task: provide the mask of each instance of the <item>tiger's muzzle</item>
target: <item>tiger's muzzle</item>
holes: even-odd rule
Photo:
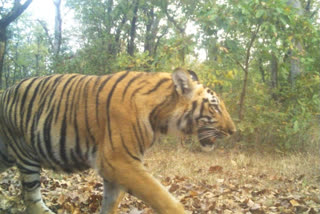
[[[204,151],[210,151],[214,149],[214,144],[216,140],[230,135],[222,131],[217,130],[216,128],[206,127],[202,127],[198,129],[198,137],[201,147]]]

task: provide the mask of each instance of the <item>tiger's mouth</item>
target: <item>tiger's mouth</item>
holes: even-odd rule
[[[214,144],[216,140],[222,138],[227,135],[225,133],[214,128],[203,127],[198,129],[198,137],[202,150],[207,151],[212,151],[214,148]]]

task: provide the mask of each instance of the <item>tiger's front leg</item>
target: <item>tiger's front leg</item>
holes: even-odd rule
[[[55,214],[44,204],[40,191],[40,165],[36,167],[36,164],[29,165],[23,164],[17,164],[18,167],[21,174],[21,179],[23,190],[24,204],[25,202],[26,208],[26,213],[29,214]]]
[[[114,214],[118,213],[117,210],[120,203],[124,195],[124,192],[123,192],[121,187],[118,184],[104,180],[104,188],[102,204],[101,211],[100,213],[103,214]]]
[[[182,205],[172,197],[166,189],[144,169],[143,164],[139,162],[139,163],[128,162],[124,160],[119,160],[111,163],[113,166],[117,166],[113,170],[113,174],[112,178],[114,182],[123,187],[126,191],[142,200],[152,207],[157,213],[162,214],[184,214],[184,209]],[[110,169],[100,169],[100,174],[106,178],[110,177]],[[99,166],[106,166],[106,164],[102,164]]]

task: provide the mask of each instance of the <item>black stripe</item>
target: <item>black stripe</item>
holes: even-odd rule
[[[129,155],[129,156],[135,160],[142,162],[141,161],[138,157],[137,157],[132,154],[129,150],[124,141],[122,135],[120,135],[121,139],[121,142],[126,151]]]
[[[149,120],[153,130],[154,131],[159,127],[156,127],[156,122],[160,122],[158,121],[157,121],[155,117],[156,117],[158,112],[160,111],[163,106],[165,106],[172,101],[173,97],[171,94],[170,98],[168,98],[163,101],[154,107],[149,115]]]
[[[83,76],[79,81],[76,86],[77,86],[77,90],[74,92],[75,96],[74,105],[75,109],[73,111],[73,121],[75,121],[75,117],[76,118],[78,117],[79,107],[79,106],[83,104],[81,104],[81,99],[83,96],[82,92],[83,88],[83,80],[84,80],[86,76]]]
[[[74,85],[78,86],[76,85],[80,82],[75,80],[74,80],[70,86],[68,90],[67,95],[65,99],[65,107],[63,111],[64,115],[64,117],[68,118],[68,115],[69,115],[69,121],[73,120],[71,119],[72,117],[72,105],[74,105],[73,100],[70,99],[71,91],[73,94],[77,94],[75,93],[74,92]],[[69,109],[70,103],[71,104],[70,111]],[[69,114],[67,115],[68,112],[71,112],[70,114]],[[58,116],[58,114],[55,115]],[[54,121],[57,122],[57,121],[58,120]],[[80,80],[81,82],[81,79]],[[57,120],[57,117],[56,118]]]
[[[47,93],[49,90],[50,87],[51,89],[51,84],[50,86],[51,81],[50,80],[55,77],[58,77],[55,75],[51,75],[53,76],[48,76],[46,79],[42,80],[44,82],[43,86],[42,86],[40,91],[41,91],[39,95],[41,97],[46,97]],[[49,83],[46,82],[50,81],[49,82]]]
[[[11,93],[12,89],[12,87],[9,91],[8,88],[1,96],[1,101],[2,109],[1,107],[2,115],[5,115],[7,112],[9,105],[13,103],[11,103],[9,102],[12,95]],[[7,118],[5,118],[6,122],[7,124]]]
[[[65,75],[61,75],[59,76],[55,79],[53,84],[50,88],[49,92],[51,92],[50,98],[48,95],[47,99],[48,99],[47,107],[46,111],[49,111],[51,107],[51,104],[53,101],[58,87],[56,87],[62,78],[66,76]]]
[[[193,101],[192,104],[192,111],[191,109],[192,113],[193,114],[197,106],[197,101]]]
[[[35,163],[29,162],[32,161],[32,160],[26,150],[25,149],[17,148],[13,147],[16,146],[18,147],[19,143],[15,141],[16,139],[12,136],[14,136],[11,132],[11,131],[7,129],[4,133],[4,134],[7,139],[12,139],[10,140],[14,143],[7,144],[10,148],[15,154],[16,155],[18,160],[19,160],[27,165],[35,167],[40,167],[40,165]],[[27,160],[25,159],[26,157],[27,159]],[[28,157],[29,156],[29,159]]]
[[[193,125],[193,115],[195,110],[197,106],[197,101],[193,101],[192,104],[192,108],[190,112],[187,113],[189,114],[187,114],[185,119],[187,120],[187,126],[186,126],[184,131],[186,134],[190,134],[192,133]]]
[[[144,88],[145,85],[142,86],[137,88],[136,88],[131,95],[130,100],[131,103],[132,101],[132,100],[136,93],[137,93],[143,88]]]
[[[112,140],[112,136],[110,120],[110,109],[111,99],[115,89],[116,89],[116,86],[129,74],[128,70],[127,72],[121,75],[115,82],[111,90],[108,95],[107,100],[106,106],[107,112],[107,119],[108,133],[109,139],[111,146],[111,147],[113,151],[114,147]]]
[[[81,171],[90,168],[84,161],[83,163],[83,160],[78,159],[78,155],[76,151],[75,153],[73,149],[70,150],[70,155],[73,163],[73,167],[71,167]]]
[[[136,93],[137,93],[143,88],[147,85],[147,80],[144,80],[140,81],[137,85],[143,84],[143,85],[135,89],[132,93],[130,98],[130,102],[132,102],[132,100]]]
[[[32,150],[33,148],[28,145],[23,138],[16,138],[15,145],[17,149],[21,154],[23,157],[30,160],[38,163],[39,161],[37,157],[35,155],[36,153]],[[10,132],[11,136],[15,136],[13,135],[15,134],[11,133]],[[31,164],[33,164],[32,162]]]
[[[90,79],[87,79],[87,81],[85,85],[84,86],[84,91],[85,107],[85,124],[87,131],[88,132],[90,137],[94,144],[95,144],[96,141],[94,136],[91,131],[90,126],[91,128],[88,114],[88,98],[89,100],[88,91],[88,86]]]
[[[164,78],[162,79],[156,84],[154,88],[153,88],[147,92],[146,92],[142,95],[148,95],[154,92],[164,83],[170,80],[169,78]]]
[[[143,147],[143,150],[145,150],[145,143],[142,130],[141,127],[140,122],[137,118],[136,122],[138,126],[138,130]]]
[[[23,95],[22,96],[20,107],[20,112],[21,112],[25,104],[26,99],[28,95],[28,92],[32,86],[35,81],[39,79],[35,78],[30,82],[29,82],[25,90],[24,91]]]
[[[35,180],[35,181],[28,182],[22,181],[22,184],[24,188],[28,188],[27,189],[23,189],[28,191],[32,190],[32,191],[37,188],[40,187],[40,182],[39,180]]]
[[[199,115],[201,115],[198,117],[202,117],[204,109],[205,102],[206,104],[208,101],[208,99],[204,98],[202,101]]]
[[[37,79],[35,78],[27,85],[26,89],[25,89],[21,99],[20,106],[20,130],[23,131],[23,122],[24,110],[25,104],[28,94],[29,91],[33,84]]]
[[[64,112],[63,118],[60,131],[60,142],[59,140],[60,148],[60,153],[62,161],[67,165],[68,161],[67,154],[66,142],[67,130],[67,113],[69,109],[69,105],[70,93],[73,88],[73,86],[76,82],[77,81],[73,81],[70,86],[67,93],[65,104],[65,108],[63,112]],[[77,76],[73,76],[68,80],[73,79]],[[59,107],[61,105],[60,101],[59,103]],[[61,98],[63,95],[62,93]],[[56,117],[58,114],[57,112]],[[68,83],[69,82],[65,83],[68,84]],[[57,121],[57,116],[56,119]],[[63,90],[64,92],[64,89]]]
[[[146,136],[146,137],[148,140],[149,142],[149,133],[145,123],[143,123],[144,132]]]
[[[93,87],[93,92],[96,91],[97,87],[101,84],[99,83],[102,78],[100,77],[102,76],[91,76],[96,79],[95,80]]]
[[[43,90],[44,87],[50,85],[48,84],[47,83],[56,76],[52,75],[50,76],[46,76],[41,80],[42,84],[40,91],[44,91]]]
[[[124,98],[128,89],[132,83],[143,75],[143,73],[139,73],[141,74],[137,75],[130,80],[127,85],[122,95],[122,101],[124,101]]]
[[[44,141],[46,146],[45,147],[47,151],[48,157],[54,162],[59,165],[61,165],[58,160],[54,157],[52,149],[51,140],[51,129],[53,118],[53,114],[54,108],[51,108],[51,109],[44,121],[43,129]]]
[[[42,98],[46,98],[42,100],[45,101],[46,101],[49,94],[53,92],[55,88],[54,88],[55,86],[60,80],[63,76],[61,75],[52,75],[50,79],[49,80],[53,79],[55,76],[55,79],[51,81],[49,81],[49,83],[44,86],[47,86],[43,89],[41,89],[41,92],[39,96]]]
[[[22,165],[17,162],[16,165],[18,167],[19,171],[20,171],[24,174],[29,174],[27,175],[34,174],[39,174],[39,170],[36,171],[32,170],[29,169]]]
[[[50,82],[55,76],[53,75],[51,76],[47,76],[40,80],[41,88],[39,90],[39,96],[40,98],[45,97],[46,97],[48,91],[50,86]]]
[[[72,115],[73,117],[74,115],[73,120],[75,120],[77,114],[76,112],[78,111],[79,107],[80,94],[81,88],[80,83],[81,85],[82,81],[87,77],[85,76],[84,76],[78,80],[75,84],[75,87],[73,87],[72,95],[73,93],[72,99],[70,103],[71,103],[70,111],[69,120],[72,120]],[[75,98],[78,97],[78,99]]]
[[[217,110],[220,115],[222,115],[222,113],[219,107],[219,105],[213,104],[209,105],[212,106]]]
[[[68,161],[66,154],[66,142],[67,128],[66,119],[66,115],[64,115],[61,126],[60,133],[60,138],[59,142],[60,146],[60,155],[62,160],[65,165],[66,163],[67,165]]]
[[[55,123],[57,123],[58,117],[60,113],[61,103],[64,97],[65,91],[72,80],[76,77],[78,76],[76,75],[69,77],[67,81],[63,84],[63,86],[62,90],[60,94],[60,98],[57,106],[57,109],[55,117]],[[68,100],[65,101],[66,105],[68,104]],[[72,88],[72,84],[69,89],[69,93],[70,92],[70,88]],[[64,111],[65,114],[66,110],[66,108]]]
[[[84,83],[86,84],[88,84],[83,81],[89,77],[87,76],[83,76],[76,84],[76,85],[74,88],[77,90],[73,91],[72,105],[70,109],[70,119],[68,120],[72,121],[76,137],[75,143],[76,151],[78,152],[78,156],[82,159],[83,159],[83,157],[80,146],[79,125],[78,127],[78,112],[80,104],[81,98],[85,97],[84,96],[82,92],[84,87]]]
[[[16,99],[15,103],[13,103],[14,107],[11,108],[10,112],[9,116],[10,115],[11,128],[12,127],[18,126],[18,116],[19,118],[18,112],[19,114],[18,109],[20,97],[20,93],[16,92],[18,93],[14,95],[17,97],[17,101]],[[13,121],[11,117],[12,116],[11,111],[11,110],[12,110],[14,115],[13,117]]]
[[[41,141],[40,133],[38,131],[38,134],[36,136],[36,140],[35,140],[37,143],[37,149],[42,157],[46,160],[48,160],[48,159],[45,153],[43,148],[42,147],[43,141]]]
[[[34,116],[32,121],[30,133],[31,133],[31,142],[33,147],[35,148],[35,146],[36,142],[41,143],[39,140],[41,138],[37,138],[37,140],[35,140],[36,130],[36,129],[38,126],[39,120],[41,117],[42,113],[44,109],[44,105],[42,105],[40,104],[37,110],[34,114]],[[38,151],[40,151],[39,149]],[[39,148],[39,145],[38,146]]]
[[[144,153],[144,149],[143,149],[141,141],[137,132],[136,128],[134,124],[132,124],[132,126],[136,140],[137,140],[139,147],[140,154],[143,154]]]
[[[27,114],[25,124],[26,122],[25,126],[28,127],[28,124],[32,124],[30,123],[31,113],[32,112],[35,99],[38,94],[38,91],[41,84],[39,82],[37,86],[37,88],[36,86],[34,93],[33,91],[33,95],[30,101],[29,100],[29,104],[27,108]],[[33,130],[30,131],[33,132]],[[32,143],[34,142],[32,141],[31,141]]]
[[[98,126],[100,126],[98,113],[99,101],[99,95],[102,90],[107,83],[111,78],[114,75],[112,75],[108,76],[104,81],[103,80],[99,87],[96,95],[96,119]]]
[[[80,140],[79,131],[77,118],[76,116],[74,123],[75,140],[75,144],[76,144],[75,148],[77,156],[78,157],[83,160],[83,155],[80,145]]]
[[[23,80],[13,88],[11,89],[10,96],[12,101],[10,106],[8,106],[9,112],[8,114],[10,118],[10,124],[13,128],[13,122],[17,124],[17,116],[18,112],[17,110],[19,103],[18,101],[20,97],[19,89],[23,83],[27,81],[29,79],[25,79]],[[12,112],[14,112],[14,118],[11,118]],[[12,99],[11,95],[12,97],[13,95],[13,101]]]

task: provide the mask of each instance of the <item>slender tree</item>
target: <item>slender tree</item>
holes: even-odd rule
[[[133,7],[134,7],[133,12],[133,14],[131,22],[131,26],[129,36],[130,34],[130,39],[128,43],[128,54],[132,56],[134,55],[135,44],[136,32],[137,23],[138,15],[139,4],[140,0],[134,0]]]
[[[61,0],[53,0],[53,1],[55,8],[55,24],[54,37],[53,48],[53,52],[56,58],[60,53],[60,52],[62,41],[62,26],[61,9]]]
[[[13,6],[10,11],[6,14],[3,14],[1,19],[0,20],[0,89],[2,89],[2,81],[3,65],[5,53],[7,38],[6,34],[7,28],[10,24],[11,23],[17,19],[27,8],[30,4],[31,4],[32,0],[28,0],[21,4],[22,1],[18,0],[14,0]]]

